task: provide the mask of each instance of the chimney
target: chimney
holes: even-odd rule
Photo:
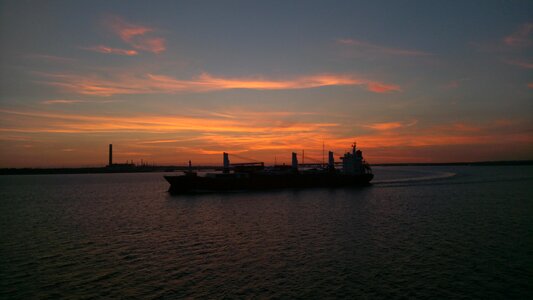
[[[109,164],[107,165],[111,166],[113,165],[112,154],[113,156],[112,152],[113,150],[112,148],[112,144],[109,144]]]
[[[229,173],[230,163],[229,157],[228,153],[224,152],[223,155],[223,173]]]

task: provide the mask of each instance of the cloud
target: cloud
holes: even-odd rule
[[[452,129],[456,131],[471,132],[477,132],[481,130],[481,127],[472,125],[471,124],[461,123],[457,122],[459,123],[453,123],[451,127]]]
[[[20,126],[0,129],[0,131],[15,132],[68,133],[128,132],[174,133],[179,132],[195,132],[212,133],[217,132],[248,133],[248,134],[274,131],[282,133],[299,132],[315,132],[325,128],[339,126],[335,123],[322,123],[298,121],[284,121],[267,117],[254,116],[242,117],[238,119],[224,119],[208,117],[194,117],[183,115],[173,115],[169,116],[155,115],[120,116],[101,116],[85,114],[72,114],[60,112],[22,111],[0,109],[0,113],[7,119],[12,116],[12,123],[20,124]]]
[[[533,45],[532,35],[533,33],[533,23],[524,23],[518,27],[515,31],[508,35],[503,37],[496,40],[483,42],[476,42],[472,41],[468,44],[473,47],[479,51],[491,53],[497,53],[516,54],[522,52],[528,48]],[[518,61],[505,61],[508,63],[513,64],[520,65],[522,63]]]
[[[459,78],[461,79],[457,79],[449,81],[448,83],[443,86],[446,89],[455,89],[460,87],[461,86],[463,82],[468,81],[471,79],[469,78]]]
[[[49,100],[41,101],[42,104],[48,104],[46,105],[57,104],[67,104],[82,103],[86,101],[80,100],[68,100],[58,99],[56,100]]]
[[[377,82],[367,82],[367,89],[370,91],[377,93],[386,93],[398,91],[401,91],[400,87],[396,85],[385,84]]]
[[[216,77],[206,73],[190,80],[176,79],[170,76],[151,74],[146,74],[142,76],[133,76],[129,74],[121,74],[113,78],[102,78],[95,76],[84,76],[65,74],[37,73],[48,78],[45,83],[56,86],[68,91],[86,95],[107,96],[118,94],[152,94],[156,93],[169,94],[180,92],[203,92],[232,89],[276,90],[304,89],[331,86],[364,86],[367,90],[377,93],[385,93],[401,91],[401,88],[397,85],[384,83],[348,75],[326,74],[303,76],[285,80],[275,80],[260,78],[238,78]]]
[[[533,67],[533,63],[528,62],[520,60],[505,60],[506,63],[517,66],[523,68],[528,69],[532,69]]]
[[[395,121],[369,124],[365,126],[374,130],[360,133],[354,136],[354,131],[346,132],[346,128],[353,126],[355,120],[334,118],[334,122],[317,122],[316,117],[321,118],[321,114],[315,115],[304,112],[274,111],[263,113],[259,111],[247,111],[237,110],[216,111],[212,114],[175,115],[153,114],[139,114],[115,116],[85,113],[68,113],[61,111],[14,110],[0,109],[2,121],[0,139],[3,143],[15,145],[5,149],[13,149],[40,137],[46,147],[35,143],[33,150],[24,153],[14,152],[22,164],[27,162],[29,157],[43,157],[48,150],[50,158],[46,161],[50,163],[62,163],[66,157],[56,153],[63,149],[74,149],[80,154],[72,164],[77,165],[84,159],[89,163],[100,162],[106,149],[104,140],[110,139],[120,146],[121,153],[141,153],[163,162],[175,163],[192,159],[194,163],[218,163],[222,150],[234,154],[238,153],[267,162],[273,162],[276,154],[278,163],[290,161],[290,152],[305,149],[306,161],[320,160],[322,153],[322,143],[337,156],[342,154],[354,140],[364,150],[366,158],[373,162],[408,162],[425,160],[442,161],[442,156],[429,156],[426,151],[437,149],[453,156],[451,160],[463,159],[469,152],[478,153],[479,149],[493,149],[495,145],[506,145],[506,151],[530,149],[533,143],[530,132],[531,124],[529,120],[516,120],[496,119],[477,124],[454,122],[429,126],[414,126],[416,121]],[[75,148],[82,136],[93,141],[87,147]],[[450,153],[449,149],[461,149],[464,151]],[[43,160],[34,160],[34,165]]]
[[[377,130],[389,130],[398,128],[403,127],[402,123],[398,122],[387,122],[383,123],[376,123],[368,125],[365,125],[365,128],[366,127]]]
[[[99,45],[99,46],[88,47],[84,48],[84,49],[107,54],[113,54],[129,56],[133,56],[138,55],[138,51],[134,50],[123,49],[115,48],[108,47],[103,45]]]
[[[178,139],[167,139],[165,140],[152,140],[139,142],[142,144],[155,144],[170,143],[174,143],[182,141]]]
[[[387,131],[406,127],[410,127],[415,125],[419,122],[417,120],[413,120],[409,122],[388,122],[376,123],[365,125],[362,126],[365,127],[380,131]]]
[[[432,54],[426,52],[415,50],[392,48],[374,44],[368,42],[355,39],[338,39],[337,42],[338,44],[350,46],[364,51],[368,51],[377,52],[390,55],[407,56],[431,56]]]
[[[503,38],[503,42],[508,46],[515,47],[528,47],[532,45],[531,35],[533,32],[533,23],[526,23],[522,25],[516,31],[509,35]]]
[[[528,143],[533,146],[533,138],[530,134],[531,123],[528,121],[518,121],[508,122],[505,120],[492,120],[484,123],[475,125],[457,122],[432,126],[428,127],[420,126],[406,130],[393,130],[414,125],[415,121],[409,123],[401,122],[373,123],[365,127],[372,127],[377,131],[367,134],[358,136],[356,140],[359,144],[364,145],[364,148],[371,149],[389,147],[419,147],[438,146],[461,145],[488,145],[496,143],[507,143],[510,145],[514,143]],[[354,138],[341,138],[339,137],[330,142],[334,148],[340,148],[352,142]]]
[[[107,25],[110,30],[121,38],[125,42],[136,49],[153,53],[158,54],[166,50],[166,43],[165,38],[150,36],[155,30],[154,28],[133,24],[128,22],[121,17],[117,16],[107,16],[104,20],[104,24]]]
[[[73,58],[54,56],[55,55],[39,54],[29,54],[25,56],[31,59],[35,59],[48,61],[56,63],[71,63],[77,60]]]
[[[533,89],[533,82],[528,83],[527,85],[529,89]]]
[[[60,99],[54,99],[52,100],[47,100],[41,101],[41,104],[49,105],[62,104],[67,104],[86,103],[106,103],[123,102],[120,100],[80,100]]]
[[[94,135],[101,136],[108,134],[115,136],[115,139],[124,139],[116,136],[126,137],[131,136],[139,137],[124,143],[126,147],[148,149],[158,152],[167,149],[172,152],[179,148],[180,155],[187,153],[194,159],[201,155],[221,154],[222,149],[227,149],[234,153],[253,151],[266,151],[273,150],[302,149],[306,143],[318,143],[333,128],[338,127],[337,123],[319,122],[300,119],[300,113],[282,112],[267,112],[263,114],[258,111],[253,111],[248,114],[241,111],[236,113],[230,112],[223,112],[229,115],[239,115],[239,118],[224,118],[210,116],[196,117],[185,115],[141,115],[111,116],[88,114],[74,114],[57,111],[42,111],[4,110],[0,109],[0,115],[5,122],[0,130],[3,136],[10,135],[35,135],[44,136],[51,140],[55,140],[54,135],[60,140],[66,140],[83,135]]]
[[[164,39],[162,38],[142,38],[137,42],[132,44],[133,47],[137,49],[158,54],[166,50],[166,43]]]

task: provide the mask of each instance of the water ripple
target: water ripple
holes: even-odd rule
[[[372,186],[363,188],[292,190],[247,193],[171,196],[165,193],[167,186],[160,174],[122,174],[2,177],[0,209],[3,213],[0,250],[0,298],[151,298],[164,299],[187,298],[383,298],[531,298],[531,235],[533,208],[531,204],[533,168],[448,167],[444,168],[375,168],[376,180]]]

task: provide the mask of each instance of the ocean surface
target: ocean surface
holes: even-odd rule
[[[533,166],[440,166],[436,167],[374,167],[375,178],[372,186],[356,188],[291,190],[174,196],[168,195],[164,173],[0,176],[0,299],[87,299],[120,298],[158,299],[197,298],[340,298],[393,299],[404,298],[533,299]]]

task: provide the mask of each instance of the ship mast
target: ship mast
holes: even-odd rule
[[[325,148],[324,142],[323,140],[322,151],[322,166],[324,166],[324,162]]]

